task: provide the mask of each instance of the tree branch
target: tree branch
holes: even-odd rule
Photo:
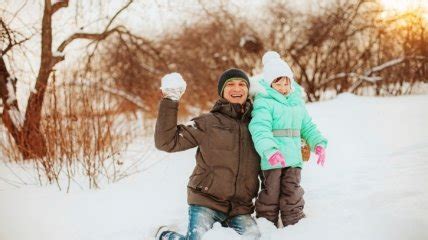
[[[57,50],[59,52],[63,52],[66,47],[73,41],[77,39],[87,39],[91,40],[98,41],[102,40],[106,38],[111,34],[115,32],[121,33],[121,26],[118,26],[110,30],[108,30],[112,24],[115,19],[119,16],[119,14],[129,7],[133,0],[129,0],[127,4],[125,5],[115,13],[108,23],[104,29],[105,30],[101,33],[75,33],[61,43]],[[53,6],[60,3],[56,2]],[[66,1],[68,5],[68,0],[63,0]]]
[[[363,75],[355,73],[356,72],[344,73],[339,73],[328,78],[322,83],[318,86],[321,87],[325,85],[326,85],[335,80],[343,78],[348,77],[356,78],[357,80],[350,89],[351,90],[352,89],[351,93],[357,87],[364,81],[373,83],[377,81],[383,80],[383,77],[377,76],[369,76],[374,73],[379,72],[387,68],[389,68],[397,65],[401,63],[406,60],[424,60],[428,59],[427,57],[423,56],[409,56],[407,57],[403,57],[391,60],[386,62],[382,64],[371,68],[366,71],[365,70]]]
[[[3,55],[9,50],[12,48],[12,38],[10,34],[10,31],[2,19],[0,19],[0,24],[2,28],[3,28],[5,33],[4,34],[5,35],[7,36],[9,44],[8,45],[5,49],[6,50],[1,49],[4,47],[2,46],[0,46],[0,51],[1,55]],[[1,45],[3,45],[3,39]],[[0,32],[2,35],[4,33]],[[3,36],[1,37],[3,38]]]
[[[69,0],[61,0],[56,2],[52,5],[51,14],[52,15],[60,9],[63,8],[68,7]]]
[[[53,55],[52,57],[52,61],[51,66],[53,67],[58,63],[64,60],[65,59],[64,55]]]
[[[116,18],[117,17],[118,17],[120,13],[130,6],[130,5],[133,1],[134,0],[129,0],[127,4],[122,7],[110,20],[108,24],[106,26],[103,32],[106,32],[109,28],[113,22]],[[92,52],[89,56],[87,66],[89,66],[92,58],[94,55],[96,50],[97,50],[99,43],[99,41],[97,41],[94,48]]]
[[[150,110],[148,108],[140,97],[136,96],[130,94],[125,91],[118,89],[116,89],[106,85],[91,83],[84,82],[80,83],[72,83],[68,85],[71,86],[84,86],[97,89],[107,93],[124,99],[130,102],[139,108],[145,111],[146,111]]]
[[[120,33],[121,32],[120,28],[122,28],[119,26],[117,27],[112,29],[108,31],[106,31],[102,33],[75,33],[61,43],[57,50],[59,52],[63,52],[66,47],[72,42],[77,39],[87,39],[91,40],[98,41],[102,40],[106,38],[111,34],[116,32]]]
[[[110,20],[108,24],[106,26],[104,30],[105,33],[109,28],[113,22],[120,13],[130,6],[130,5],[133,1],[134,0],[129,0],[127,4],[125,5],[117,12],[116,13]]]

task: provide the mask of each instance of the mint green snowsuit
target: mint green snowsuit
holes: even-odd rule
[[[249,129],[256,149],[261,157],[261,170],[267,170],[281,168],[280,164],[273,166],[269,164],[268,159],[272,154],[278,150],[281,152],[285,159],[287,167],[302,167],[303,164],[301,152],[301,138],[305,139],[312,152],[317,145],[326,147],[327,141],[318,130],[316,126],[312,121],[305,107],[305,104],[302,98],[302,87],[293,81],[291,86],[295,89],[288,95],[283,95],[272,88],[263,80],[258,81],[265,89],[267,93],[260,93],[256,94],[254,102],[254,108],[252,112],[252,119],[249,125]],[[300,136],[274,136],[272,130],[290,129],[300,131]]]

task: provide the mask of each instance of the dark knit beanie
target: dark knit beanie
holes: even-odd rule
[[[245,72],[239,69],[235,68],[231,68],[222,73],[218,81],[218,93],[220,97],[222,97],[224,86],[227,81],[234,78],[238,78],[244,80],[247,84],[248,89],[250,86],[249,78]]]

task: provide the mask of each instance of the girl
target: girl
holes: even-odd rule
[[[317,163],[323,166],[325,159],[325,148],[328,142],[317,129],[306,109],[302,97],[302,89],[294,80],[292,71],[286,62],[282,60],[277,52],[269,51],[263,55],[263,79],[257,82],[263,90],[255,95],[253,115],[249,127],[255,147],[261,158],[261,167],[263,175],[262,189],[256,201],[256,217],[263,217],[274,223],[278,228],[279,211],[283,226],[294,224],[304,217],[303,209],[304,205],[303,195],[304,191],[300,185],[302,163],[301,146],[301,138],[306,140],[311,150],[318,155]]]

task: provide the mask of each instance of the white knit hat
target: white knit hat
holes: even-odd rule
[[[265,81],[270,85],[276,78],[285,76],[285,77],[289,77],[290,81],[294,81],[294,78],[293,73],[290,67],[285,61],[281,59],[280,55],[277,52],[273,51],[269,51],[264,54],[262,59],[263,65],[263,76]]]

